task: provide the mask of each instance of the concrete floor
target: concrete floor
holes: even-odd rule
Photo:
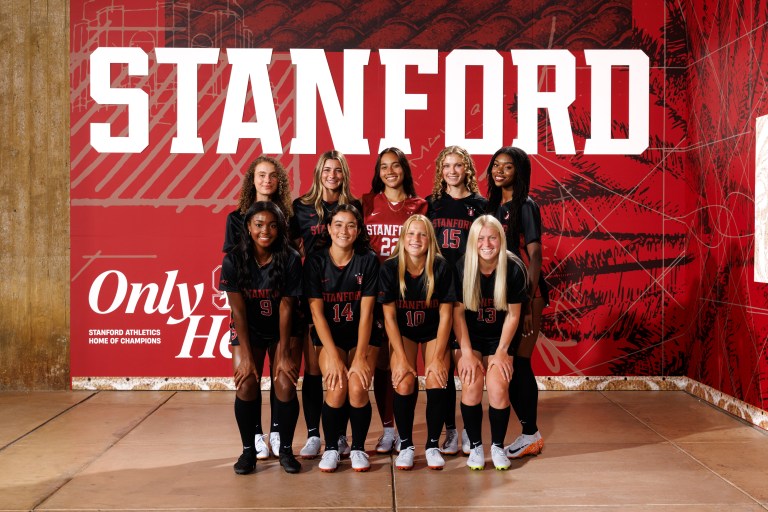
[[[489,464],[482,473],[467,470],[464,456],[448,457],[445,471],[430,471],[424,464],[424,393],[420,396],[414,432],[418,447],[415,470],[408,472],[394,470],[391,456],[371,455],[372,471],[356,474],[346,461],[335,474],[320,473],[317,460],[305,461],[300,475],[286,475],[275,459],[259,463],[254,474],[238,477],[231,469],[241,450],[233,413],[232,392],[0,392],[0,510],[376,510],[427,509],[441,512],[465,510],[606,511],[768,511],[768,433],[743,422],[683,392],[615,391],[605,392],[541,391],[539,426],[547,444],[542,455],[515,462],[508,472],[496,472]],[[382,430],[374,408],[374,418],[366,447],[371,451]],[[305,438],[305,427],[300,419],[296,441],[297,452]],[[509,442],[520,432],[513,415],[508,435]],[[270,417],[264,393],[264,420]],[[489,438],[486,416],[484,439]]]

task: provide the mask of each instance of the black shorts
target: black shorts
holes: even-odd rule
[[[292,316],[291,329],[290,337],[303,338],[306,332],[307,327],[305,317],[304,319],[303,312],[297,307]],[[239,339],[234,324],[232,313],[230,315],[230,345],[235,346],[239,346]],[[254,345],[252,340],[251,345]],[[275,343],[279,342],[278,339]]]
[[[279,339],[259,337],[256,339],[252,339],[256,337],[251,337],[250,342],[251,349],[269,350],[273,346],[279,344]],[[230,346],[240,346],[239,338],[236,331],[233,320],[230,320]]]
[[[381,329],[377,329],[375,321],[374,323],[369,341],[369,346],[379,348],[382,340],[381,333]],[[333,340],[337,347],[347,352],[357,347],[357,339],[350,340]],[[323,345],[313,325],[310,328],[310,335],[313,345],[320,348]]]

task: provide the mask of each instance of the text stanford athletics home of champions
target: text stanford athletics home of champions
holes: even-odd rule
[[[382,49],[372,64],[370,49],[343,51],[343,77],[335,77],[343,86],[343,108],[324,49],[290,49],[290,59],[295,75],[295,132],[287,152],[293,154],[316,154],[317,96],[322,103],[334,148],[348,155],[370,154],[392,146],[411,154],[411,145],[406,133],[407,111],[444,109],[445,146],[460,145],[473,154],[491,154],[503,144],[505,97],[517,96],[517,137],[511,143],[531,154],[537,154],[539,108],[547,111],[555,151],[559,154],[576,154],[568,109],[577,96],[576,57],[569,50],[509,50],[513,67],[517,68],[516,90],[504,90],[505,61],[497,50],[454,50],[444,55],[444,64],[437,49]],[[260,139],[263,153],[278,154],[284,153],[269,70],[275,56],[271,48],[225,49],[227,65],[223,63],[222,50],[215,48],[155,48],[152,54],[159,70],[172,65],[176,73],[176,134],[171,143],[170,153],[204,153],[204,143],[198,135],[198,98],[206,92],[197,90],[200,66],[229,66],[229,77],[216,152],[222,154],[236,153],[240,139]],[[649,145],[649,59],[642,50],[583,50],[583,56],[591,78],[578,83],[591,88],[591,131],[583,150],[585,154],[641,154]],[[127,65],[128,76],[148,76],[151,55],[137,47],[99,47],[90,54],[90,95],[97,104],[127,107],[128,113],[128,136],[111,136],[111,123],[90,123],[90,144],[99,153],[140,153],[149,146],[150,94],[142,88],[112,87],[112,65]],[[366,66],[378,66],[384,79],[382,137],[375,152],[364,135],[365,92],[379,86],[372,80],[366,84]],[[480,110],[482,117],[482,136],[470,139],[466,133],[466,86],[468,73],[482,78]],[[612,138],[613,71],[619,69],[628,73],[620,94],[628,99],[626,138]],[[418,80],[418,75],[430,75],[444,74],[445,105],[430,104],[429,94],[407,93],[408,82]],[[542,71],[554,77],[555,91],[541,91],[539,84]],[[250,90],[256,121],[243,121]],[[405,71],[415,65],[417,79]]]

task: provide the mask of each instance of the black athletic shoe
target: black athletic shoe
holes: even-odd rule
[[[279,457],[280,464],[283,468],[286,473],[293,474],[299,473],[301,469],[301,465],[292,452],[285,451],[281,451]]]
[[[251,473],[255,470],[256,464],[256,454],[254,449],[245,449],[241,455],[238,460],[234,465],[234,470],[236,474],[243,475]]]

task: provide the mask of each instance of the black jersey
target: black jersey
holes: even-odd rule
[[[297,297],[301,295],[302,289],[300,256],[295,250],[290,249],[289,256],[282,283],[273,283],[269,277],[269,273],[272,263],[259,267],[253,259],[248,260],[249,271],[251,276],[251,281],[246,289],[239,289],[238,284],[238,272],[233,254],[229,253],[225,256],[222,265],[219,289],[223,291],[241,293],[246,305],[246,315],[248,322],[248,330],[251,343],[261,340],[280,340],[279,321],[280,302],[283,297]]]
[[[503,324],[508,310],[500,311],[495,309],[493,302],[493,295],[496,276],[496,270],[490,276],[480,275],[480,303],[477,311],[471,311],[465,308],[465,318],[470,340],[473,344],[478,343],[497,343],[501,335]],[[512,259],[508,259],[507,268],[506,297],[508,304],[523,303],[528,301],[527,288],[527,283],[524,272]],[[457,295],[463,303],[462,282],[463,284],[464,258],[461,258],[457,264],[458,276]],[[520,329],[513,335],[517,338]]]
[[[507,249],[513,252],[521,258],[527,266],[530,260],[527,250],[527,245],[534,242],[541,242],[542,228],[541,217],[539,207],[529,195],[521,206],[519,214],[519,224],[517,228],[513,227],[511,205],[511,201],[503,204],[498,209],[495,216],[501,223],[504,229],[507,246]],[[540,273],[538,283],[539,293],[544,299],[546,305],[549,301],[548,288],[542,272]]]
[[[505,231],[507,245],[507,249],[513,252],[520,257],[527,256],[526,245],[535,242],[540,242],[542,233],[540,209],[533,199],[529,196],[521,206],[520,211],[516,213],[511,211],[512,201],[500,205],[495,215],[502,225]],[[519,215],[519,222],[517,228],[513,227],[513,215]]]
[[[226,218],[225,237],[222,251],[228,253],[239,244],[243,236],[246,231],[243,223],[244,221],[244,216],[239,209],[231,212]]]
[[[379,263],[375,253],[354,254],[351,260],[342,268],[336,267],[331,258],[327,247],[315,251],[306,258],[304,269],[304,287],[306,299],[319,298],[324,300],[324,314],[334,340],[338,346],[342,341],[357,340],[362,297],[376,297],[378,290]]]
[[[488,201],[477,193],[473,193],[463,199],[455,199],[444,192],[437,200],[432,196],[428,196],[428,209],[427,216],[432,222],[441,252],[451,265],[454,265],[465,251],[469,231],[474,220],[485,212]]]
[[[453,270],[444,258],[437,257],[434,262],[434,276],[435,284],[433,293],[429,302],[426,301],[426,271],[416,277],[411,276],[407,271],[405,275],[406,292],[405,297],[401,299],[398,275],[398,258],[387,259],[381,266],[380,275],[378,302],[384,304],[395,302],[397,313],[397,320],[401,335],[415,342],[422,343],[436,338],[440,320],[439,315],[439,306],[443,303],[454,303],[456,299]]]
[[[336,202],[330,203],[325,201],[321,201],[324,217],[321,221],[313,204],[306,204],[302,202],[301,197],[293,201],[293,210],[294,214],[290,221],[290,237],[293,241],[300,237],[303,241],[304,253],[305,257],[313,251],[319,238],[326,229],[325,221],[334,209],[340,203]],[[362,206],[359,201],[355,200],[349,203],[356,207],[362,216]]]

